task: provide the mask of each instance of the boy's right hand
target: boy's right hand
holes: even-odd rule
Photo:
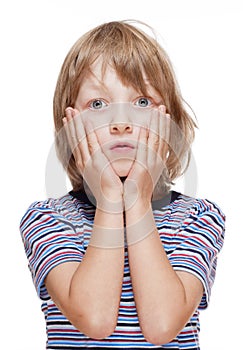
[[[96,204],[99,209],[112,213],[123,211],[123,185],[118,175],[114,171],[109,161],[103,152],[100,145],[94,128],[89,120],[84,121],[79,111],[69,106],[66,110],[66,118],[63,118],[63,122],[68,141],[78,169],[96,200]]]

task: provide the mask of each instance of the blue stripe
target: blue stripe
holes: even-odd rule
[[[118,320],[118,324],[113,335],[102,340],[94,340],[77,331],[61,313],[50,298],[44,284],[45,277],[54,266],[69,261],[81,261],[89,240],[95,212],[95,208],[88,204],[84,203],[68,194],[58,199],[51,199],[41,202],[35,202],[28,210],[21,221],[20,228],[23,242],[34,282],[39,295],[43,299],[42,307],[47,324],[47,348],[60,347],[71,349],[95,347],[100,348],[129,348],[133,349],[140,348],[183,349],[199,349],[198,335],[200,327],[198,318],[199,310],[207,307],[215,276],[217,256],[223,245],[225,216],[216,204],[207,200],[195,199],[181,195],[176,200],[160,210],[154,210],[154,215],[160,238],[171,264],[175,270],[191,272],[201,280],[205,288],[203,297],[198,308],[185,327],[174,340],[164,346],[156,346],[146,341],[139,326],[133,292],[127,251],[125,257],[124,276]],[[210,225],[205,224],[204,220],[208,221]]]

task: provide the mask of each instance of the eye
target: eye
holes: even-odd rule
[[[135,103],[135,105],[136,105],[143,108],[150,106],[152,103],[150,99],[145,97],[142,97],[138,99]]]
[[[92,109],[98,110],[99,109],[103,109],[101,108],[107,107],[107,103],[105,102],[101,99],[94,99],[96,100],[92,100],[89,104],[89,107]]]

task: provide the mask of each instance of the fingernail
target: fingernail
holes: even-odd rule
[[[69,107],[65,109],[66,116],[68,117],[72,117],[72,110],[74,110],[70,107]]]
[[[165,113],[166,111],[166,107],[164,105],[160,105],[159,108],[162,113]]]

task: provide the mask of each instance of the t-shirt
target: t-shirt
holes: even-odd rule
[[[113,334],[102,340],[91,339],[77,330],[59,310],[49,295],[44,282],[49,271],[59,264],[73,261],[82,262],[91,235],[95,211],[95,206],[83,192],[75,192],[71,192],[57,199],[50,198],[44,201],[39,201],[32,204],[27,211],[21,221],[20,229],[34,284],[38,294],[42,301],[42,310],[45,316],[47,333],[47,349],[77,349],[81,348],[118,349],[128,348],[133,349],[141,348],[162,349],[188,349],[199,349],[199,312],[207,307],[216,272],[217,256],[223,245],[225,216],[217,205],[209,200],[201,199],[195,199],[173,191],[163,198],[152,202],[153,213],[160,238],[172,266],[175,270],[188,272],[196,276],[202,283],[204,287],[204,293],[199,306],[182,331],[170,343],[159,346],[147,342],[140,329],[134,298],[128,260],[127,246],[124,251],[124,273],[117,325]]]

